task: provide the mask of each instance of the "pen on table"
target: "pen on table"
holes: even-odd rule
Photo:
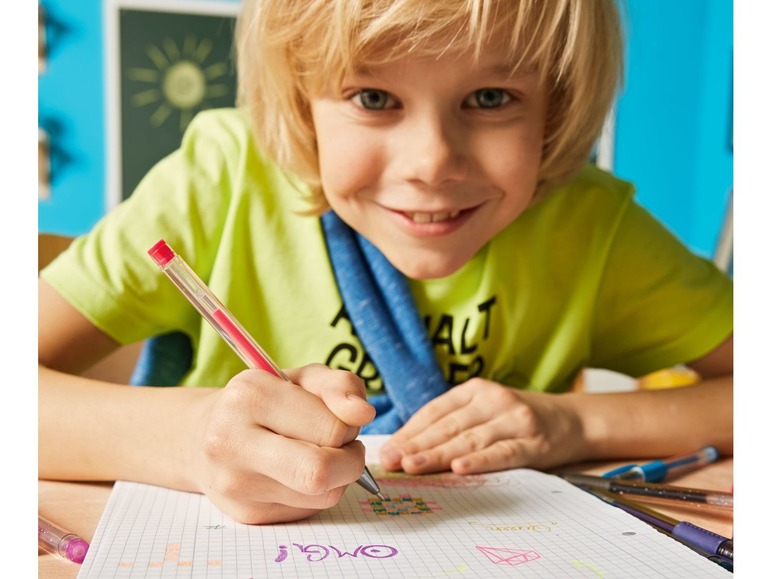
[[[75,563],[81,564],[84,560],[88,550],[89,546],[86,541],[75,534],[64,530],[54,524],[45,518],[39,515],[38,533],[38,543],[41,548],[50,553],[56,554]]]
[[[179,255],[162,239],[157,242],[148,252],[151,257],[173,283],[231,347],[248,367],[265,370],[286,381],[291,381],[261,347]],[[382,500],[385,500],[376,481],[365,465],[364,473],[356,482],[362,487]]]
[[[594,489],[577,485],[584,490],[606,502],[625,511],[639,519],[676,538],[695,550],[710,557],[718,557],[733,562],[733,540],[693,524],[687,521],[680,521],[645,506],[601,490]],[[721,560],[713,559],[717,563],[721,564]]]
[[[575,473],[557,472],[556,474],[573,484],[623,495],[631,495],[641,501],[666,502],[673,504],[678,502],[701,506],[729,509],[733,509],[733,494],[724,492],[683,487],[658,483],[651,483],[632,481],[624,481],[596,476]]]
[[[719,456],[718,450],[711,445],[694,452],[666,459],[652,461],[643,465],[633,464],[623,466],[604,473],[602,477],[624,480],[633,480],[651,482],[659,482],[676,477],[701,467],[717,460]]]

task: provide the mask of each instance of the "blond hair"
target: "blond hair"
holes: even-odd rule
[[[258,145],[283,168],[295,173],[310,185],[315,213],[328,208],[320,184],[317,152],[309,102],[310,96],[325,83],[335,83],[356,66],[388,60],[398,54],[437,55],[447,52],[473,51],[478,56],[487,39],[503,32],[510,40],[509,46],[513,75],[520,66],[536,70],[548,87],[548,118],[537,192],[542,193],[568,179],[589,158],[622,77],[622,33],[615,0],[245,0],[236,30],[240,105],[249,109]]]

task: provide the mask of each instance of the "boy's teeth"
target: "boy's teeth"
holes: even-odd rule
[[[439,222],[454,218],[459,215],[460,211],[451,211],[453,212],[430,213],[409,213],[407,214],[415,223],[422,223]]]

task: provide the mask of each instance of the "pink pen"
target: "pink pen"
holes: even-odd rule
[[[75,563],[82,564],[88,551],[89,545],[85,540],[72,533],[65,531],[43,517],[39,515],[39,520],[38,529],[39,533],[38,540],[39,547],[50,553],[56,554]]]
[[[162,270],[199,312],[225,340],[248,367],[262,369],[288,381],[289,379],[203,282],[180,256],[176,254],[164,240],[160,240],[147,252]]]
[[[180,256],[162,239],[157,242],[148,252],[151,257],[190,302],[232,348],[248,367],[265,370],[286,381],[290,380],[204,283]],[[357,483],[373,494],[385,501],[377,483],[366,466],[364,471]]]

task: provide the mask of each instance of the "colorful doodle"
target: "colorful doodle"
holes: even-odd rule
[[[486,556],[492,563],[499,565],[508,565],[512,566],[530,562],[541,557],[538,553],[532,550],[524,550],[505,548],[476,546],[476,549]]]
[[[379,559],[384,559],[394,557],[399,553],[398,549],[392,546],[378,544],[364,545],[360,545],[352,552],[340,549],[332,545],[309,544],[305,545],[297,543],[292,543],[302,554],[306,555],[306,560],[310,562],[317,562],[322,561],[333,553],[339,558],[346,556],[356,558],[360,556],[368,558]],[[286,545],[279,545],[279,554],[274,561],[280,563],[288,558],[288,551]]]
[[[474,520],[467,523],[472,526],[480,526],[490,531],[521,532],[548,533],[552,532],[553,528],[559,524],[555,521],[532,522],[518,523],[511,523],[507,524],[501,523],[482,523]]]
[[[435,501],[424,501],[421,497],[416,498],[409,495],[402,495],[395,497],[389,497],[384,500],[373,498],[359,502],[362,507],[363,512],[389,516],[412,515],[427,515],[442,510]]]

